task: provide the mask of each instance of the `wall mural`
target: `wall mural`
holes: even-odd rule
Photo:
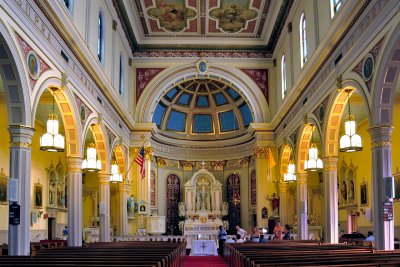
[[[178,176],[174,174],[170,174],[167,178],[167,197],[166,195],[167,201],[167,233],[176,235],[177,233],[178,235],[179,227],[178,229],[179,221],[179,214],[178,210],[180,199],[180,180]]]
[[[167,31],[174,32],[179,32],[187,28],[188,20],[193,19],[196,15],[196,11],[192,9],[187,7],[184,0],[156,0],[156,8],[151,8],[146,12],[150,17],[157,20],[160,27]]]
[[[236,225],[240,225],[240,203],[235,202],[235,200],[240,200],[240,179],[238,175],[234,173],[228,177],[227,182],[227,198],[229,206],[228,211],[229,209],[228,216],[229,230],[231,231],[235,231],[235,229]]]
[[[151,169],[150,174],[150,201],[151,207],[155,207],[156,205],[156,175],[153,169],[152,171]]]
[[[246,27],[247,22],[256,18],[258,14],[258,12],[254,10],[249,8],[250,1],[236,0],[221,0],[220,8],[213,9],[209,13],[211,18],[216,19],[220,28],[224,31],[231,33],[238,32]]]
[[[251,173],[250,179],[251,195],[251,205],[256,205],[257,196],[256,192],[257,193],[256,176],[256,172],[254,169]]]

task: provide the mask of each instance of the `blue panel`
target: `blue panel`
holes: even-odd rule
[[[164,96],[167,100],[172,101],[180,90],[181,89],[179,89],[176,87],[167,92],[165,96]]]
[[[180,112],[173,110],[170,115],[168,121],[167,126],[167,130],[170,130],[179,132],[183,132],[185,131],[186,119],[187,114],[182,112]]]
[[[231,88],[229,88],[226,90],[231,98],[235,101],[240,98],[240,97],[239,93],[235,90]]]
[[[152,121],[154,124],[155,122],[159,129],[161,125],[161,124],[166,108],[165,106],[159,103],[156,107],[156,108],[153,115]]]
[[[213,131],[213,127],[212,118],[210,114],[196,114],[194,115],[193,124],[193,132],[196,133],[212,133]]]
[[[225,96],[221,93],[218,93],[213,95],[217,106],[223,105],[228,103],[228,102]]]
[[[251,122],[253,122],[253,120],[250,108],[249,107],[247,104],[248,103],[246,103],[239,107],[241,113],[243,117],[245,127],[248,127]]]
[[[197,107],[209,107],[209,105],[208,96],[201,95],[197,97],[196,106]]]
[[[220,126],[220,131],[223,132],[231,131],[239,129],[237,120],[233,110],[229,110],[231,111],[222,112],[218,114],[219,118]]]
[[[182,93],[177,102],[177,104],[184,105],[184,106],[188,106],[192,97],[192,95],[187,93]]]

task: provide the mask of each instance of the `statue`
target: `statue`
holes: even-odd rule
[[[347,189],[346,182],[344,181],[342,182],[341,191],[342,203],[345,204],[346,204],[347,198]]]
[[[273,214],[272,216],[275,217],[279,217],[279,199],[276,194],[277,193],[273,193],[272,199],[271,199]]]
[[[211,197],[210,190],[207,190],[206,188],[205,196],[205,200],[204,200],[205,202],[206,210],[209,211],[211,210]]]
[[[222,207],[222,215],[224,216],[228,215],[228,207],[229,209],[228,204],[228,202],[223,202]]]
[[[129,217],[133,217],[134,215],[135,210],[136,212],[137,207],[134,206],[137,205],[134,198],[134,197],[133,193],[132,195],[128,196],[127,201],[127,216]]]
[[[198,188],[196,192],[196,209],[197,211],[201,209],[202,198],[200,189]]]
[[[183,202],[179,202],[179,216],[185,216],[185,203]]]

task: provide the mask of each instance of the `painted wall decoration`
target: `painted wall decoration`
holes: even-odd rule
[[[229,207],[228,210],[228,216],[229,230],[234,231],[235,231],[235,229],[236,225],[240,225],[240,203],[236,204],[234,200],[240,200],[240,178],[237,174],[233,173],[228,177],[227,182],[227,198]]]
[[[151,170],[150,173],[150,203],[152,207],[155,207],[156,205],[156,174],[154,170]]]
[[[155,76],[161,72],[165,68],[137,68],[136,71],[136,103],[137,103],[142,93],[147,85]]]
[[[269,95],[268,76],[268,69],[241,69],[241,71],[242,71],[248,75],[258,86],[259,88],[262,92],[268,104],[269,104]]]
[[[258,13],[255,9],[250,9],[250,1],[238,0],[221,0],[220,7],[210,11],[210,17],[218,21],[218,27],[222,29],[223,31],[231,33],[240,31],[243,29],[245,29],[249,21],[253,20],[257,17]]]
[[[256,170],[253,170],[251,173],[250,177],[250,181],[251,195],[250,193],[251,201],[251,205],[256,205],[257,201],[257,191]]]
[[[189,8],[186,4],[186,0],[156,0],[155,3],[156,7],[151,8],[147,10],[147,13],[151,19],[155,19],[157,21],[157,25],[153,24],[156,22],[153,20],[149,20],[152,29],[157,30],[158,26],[166,31],[173,32],[178,32],[182,31],[187,28],[189,24],[189,20],[195,18],[197,14],[193,8]]]
[[[1,168],[0,175],[0,204],[8,204],[7,193],[8,182],[8,178],[4,172],[4,170],[5,169]]]
[[[40,72],[40,64],[37,56],[35,52],[34,51],[30,51],[27,56],[26,62],[29,74],[32,79],[37,80],[39,76]]]
[[[167,233],[176,235],[179,231],[178,224],[179,226],[179,211],[178,211],[180,199],[180,178],[175,174],[169,174],[166,180],[167,186],[166,202],[167,200]]]

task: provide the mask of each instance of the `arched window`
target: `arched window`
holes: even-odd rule
[[[331,18],[333,18],[336,13],[337,13],[340,8],[342,4],[342,0],[331,0]]]
[[[63,0],[63,2],[67,9],[69,10],[70,14],[72,14],[73,6],[73,0]]]
[[[303,12],[300,18],[300,23],[299,27],[300,33],[300,45],[301,65],[301,69],[307,60],[307,44],[306,25],[307,25],[306,22],[305,14]]]
[[[120,55],[120,60],[119,65],[120,63],[119,70],[119,94],[122,95],[123,95],[124,89],[124,59],[122,53],[122,51]]]
[[[281,84],[282,90],[282,100],[285,97],[286,93],[286,83],[287,77],[286,68],[286,64],[285,55],[282,55],[281,64],[281,76],[282,86]]]
[[[97,50],[97,54],[98,58],[101,63],[104,63],[104,31],[105,33],[104,16],[102,10],[100,10],[98,18],[98,31]]]

